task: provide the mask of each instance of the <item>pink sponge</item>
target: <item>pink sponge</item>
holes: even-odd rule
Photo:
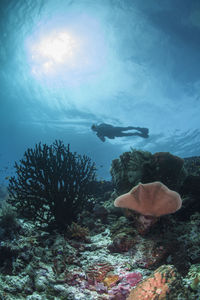
[[[180,209],[182,205],[182,201],[180,195],[176,192],[171,190],[166,186],[160,182],[154,182],[145,184],[140,183],[136,186],[129,191],[131,192],[126,193],[115,199],[114,204],[117,207],[127,208],[138,212],[146,216],[153,216],[157,217],[168,214],[173,213]]]

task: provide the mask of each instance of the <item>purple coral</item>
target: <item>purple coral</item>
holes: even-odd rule
[[[110,296],[109,299],[112,300],[125,300],[128,295],[130,292],[131,288],[135,286],[141,281],[142,277],[143,276],[139,273],[133,272],[124,275],[120,277],[121,281],[118,285],[114,287],[108,292]]]
[[[123,281],[127,282],[127,285],[128,283],[131,287],[135,286],[141,281],[142,277],[141,273],[132,272],[134,273],[130,273],[126,274],[124,278],[123,277]]]
[[[111,289],[108,293],[110,295],[109,299],[112,300],[125,300],[128,295],[130,291],[130,288],[122,285],[120,283],[119,285]]]

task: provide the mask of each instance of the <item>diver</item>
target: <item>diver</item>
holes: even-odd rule
[[[95,132],[96,132],[97,137],[103,142],[105,142],[105,137],[110,138],[108,139],[113,139],[116,137],[135,136],[139,136],[144,138],[148,138],[149,137],[148,132],[149,134],[149,130],[148,128],[134,127],[130,126],[126,127],[116,127],[109,124],[104,123],[98,124],[100,125],[94,124],[91,127],[91,129]],[[126,133],[122,131],[128,131],[130,130],[136,130],[136,132],[128,132]]]

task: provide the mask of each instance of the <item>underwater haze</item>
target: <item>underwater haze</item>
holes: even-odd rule
[[[0,183],[6,184],[6,177],[12,175],[14,161],[21,159],[26,149],[40,142],[51,144],[58,138],[66,144],[70,144],[71,150],[81,154],[86,154],[95,161],[99,178],[110,179],[109,171],[112,161],[125,151],[129,151],[130,147],[151,152],[166,151],[181,157],[200,156],[200,150],[200,34],[200,2],[196,0],[165,0],[161,1],[151,0],[45,0],[1,0],[0,7],[0,156]],[[108,139],[103,143],[90,128],[93,123],[107,123],[116,126],[135,126],[149,128],[149,138],[132,136]]]

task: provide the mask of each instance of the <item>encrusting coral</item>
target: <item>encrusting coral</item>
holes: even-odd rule
[[[51,146],[46,145],[36,144],[35,149],[28,149],[24,154],[24,158],[20,160],[20,164],[15,163],[17,178],[11,177],[9,181],[9,197],[8,201],[12,206],[16,207],[18,213],[23,217],[35,221],[37,225],[45,227],[51,227],[49,226],[64,228],[73,221],[76,221],[77,216],[83,209],[87,205],[90,192],[89,183],[95,179],[95,170],[94,163],[91,163],[91,159],[85,155],[81,156],[71,152],[69,146],[66,148],[62,141],[56,141]]]
[[[153,274],[140,283],[135,289],[131,291],[129,296],[126,300],[162,300],[169,299],[173,300],[178,298],[175,298],[182,288],[181,283],[179,280],[180,275],[177,272],[176,268],[173,267],[175,266],[168,265],[164,265],[155,270]]]

